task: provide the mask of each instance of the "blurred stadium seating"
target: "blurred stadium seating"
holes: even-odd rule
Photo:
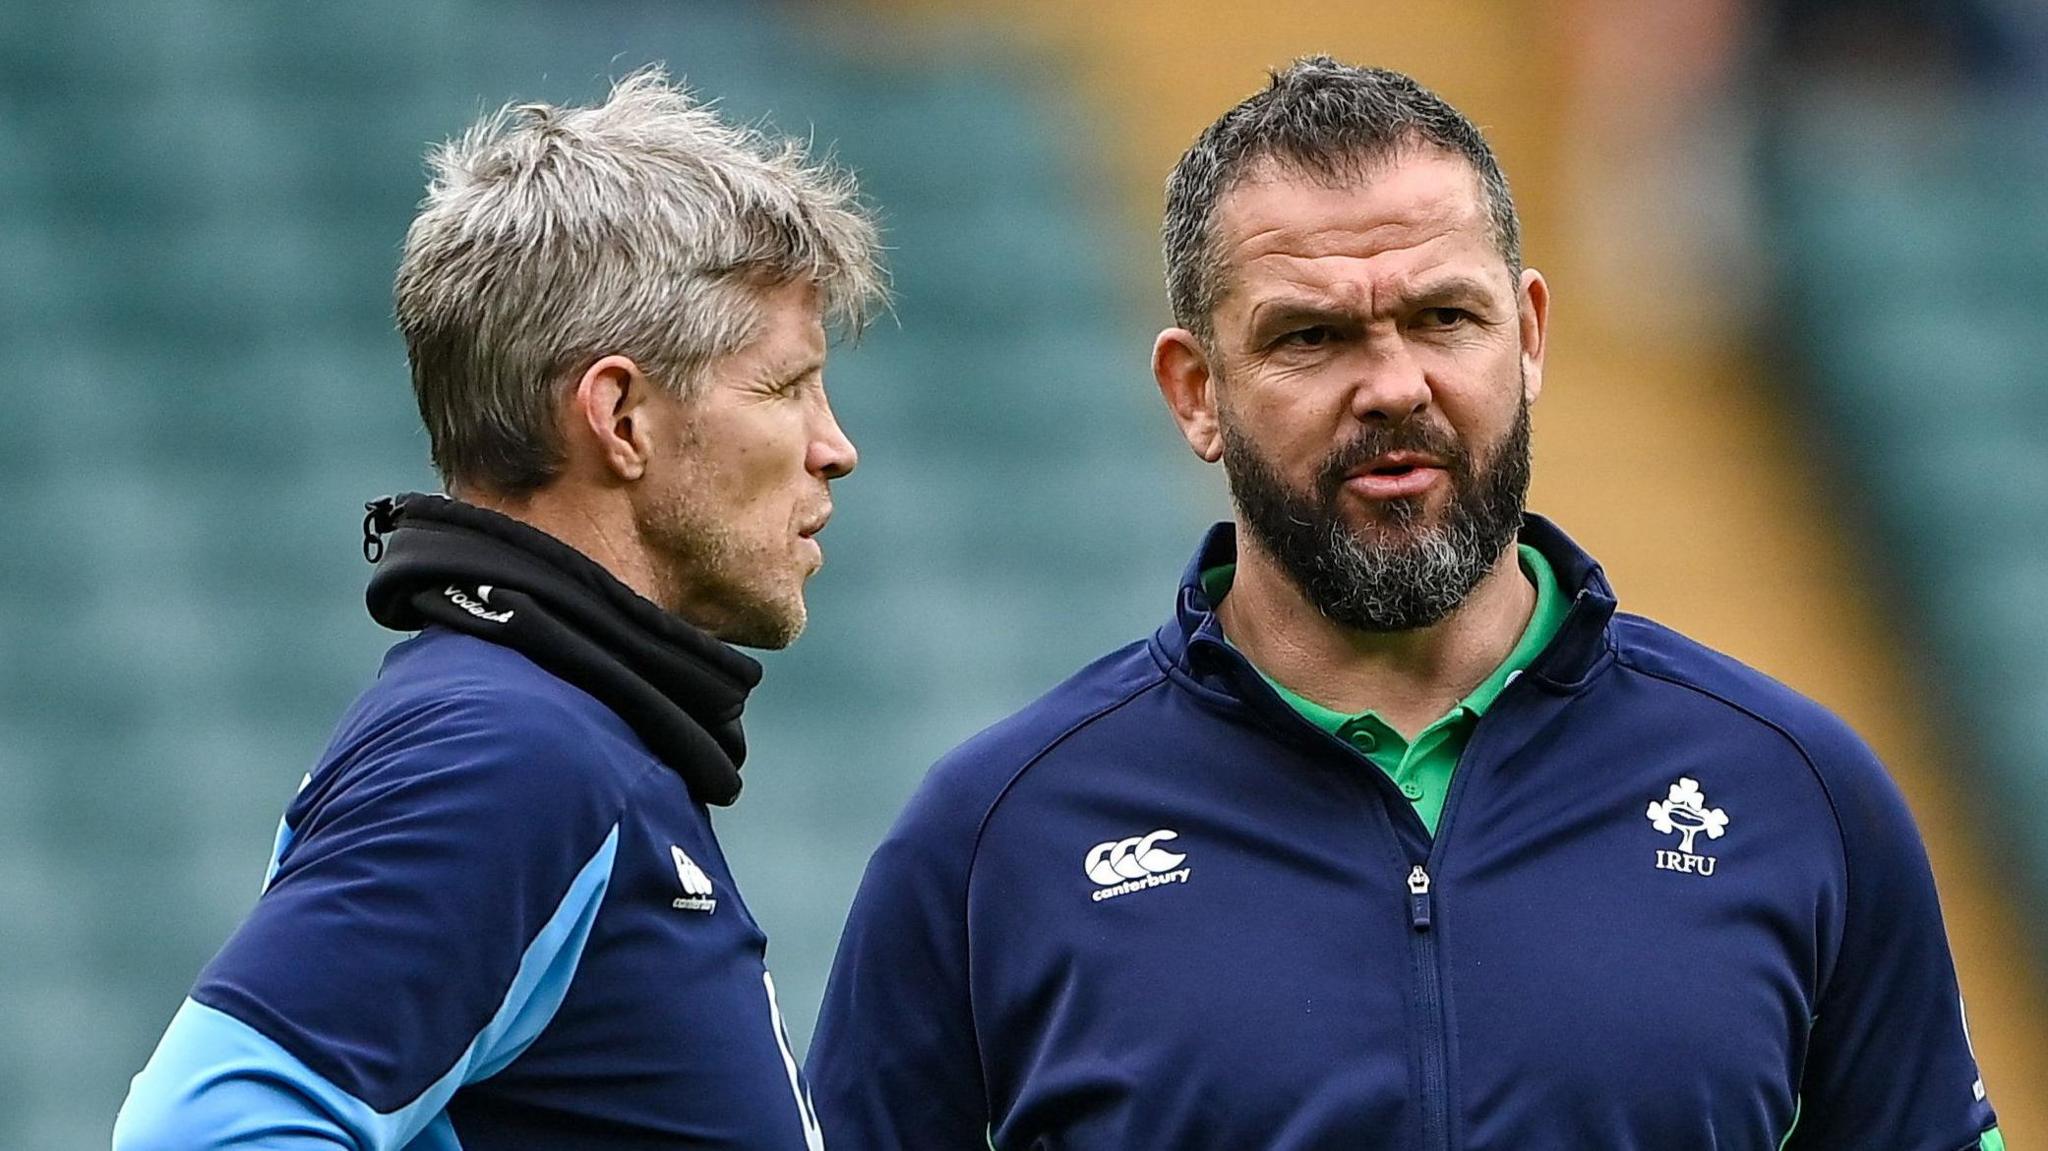
[[[1903,28],[1898,33],[1917,59],[1902,71],[1830,53],[1827,61],[1787,59],[1779,69],[1763,140],[1780,294],[1764,332],[1784,361],[1796,406],[1812,419],[1809,442],[1844,469],[1843,497],[1876,533],[1889,560],[1879,575],[1902,640],[1927,644],[1931,706],[1952,712],[1968,730],[1957,786],[1971,793],[2001,869],[2029,885],[2036,906],[2048,906],[2048,841],[2029,833],[2048,819],[2048,318],[2048,88],[2008,77],[1982,46],[1940,51],[1938,29]],[[2048,937],[2035,926],[2028,942],[2038,955],[2048,953]]]

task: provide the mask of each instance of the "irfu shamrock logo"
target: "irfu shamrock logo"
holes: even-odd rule
[[[1670,787],[1667,800],[1653,801],[1648,805],[1647,816],[1660,833],[1681,833],[1680,853],[1692,855],[1695,836],[1704,829],[1710,839],[1717,839],[1724,835],[1729,822],[1727,814],[1720,808],[1706,808],[1704,797],[1696,780],[1684,776]]]

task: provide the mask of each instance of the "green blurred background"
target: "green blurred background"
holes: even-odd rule
[[[123,1091],[200,967],[254,899],[279,811],[390,641],[362,612],[361,502],[432,482],[389,309],[389,276],[423,179],[421,152],[504,100],[595,101],[613,76],[661,59],[727,112],[829,145],[882,210],[897,290],[896,314],[827,368],[837,407],[864,461],[841,491],[805,639],[774,656],[750,711],[746,798],[717,820],[750,905],[771,933],[770,959],[800,1048],[864,857],[932,757],[1101,652],[1155,627],[1200,528],[1226,512],[1220,478],[1187,457],[1144,367],[1163,309],[1154,253],[1158,185],[1178,148],[1274,64],[1311,49],[1414,70],[1489,128],[1528,216],[1531,260],[1552,274],[1559,336],[1540,422],[1537,502],[1608,561],[1627,605],[1698,633],[1842,709],[1880,745],[1913,798],[1937,861],[1987,1080],[2017,1147],[2042,1123],[2041,913],[2048,905],[2048,655],[2048,116],[2043,113],[2044,24],[2031,4],[1692,0],[1473,3],[1411,28],[1368,3],[869,3],[94,0],[44,5],[0,4],[0,444],[0,592],[0,1148],[102,1147]]]

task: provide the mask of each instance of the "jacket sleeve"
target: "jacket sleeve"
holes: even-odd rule
[[[1842,729],[1815,756],[1833,802],[1844,846],[1847,881],[1842,937],[1817,1006],[1800,1091],[1799,1115],[1786,1147],[1796,1149],[1886,1148],[1895,1151],[1954,1151],[2003,1148],[1968,1038],[1963,1006],[1927,854],[1904,800],[1875,757],[1856,737]]]
[[[115,1151],[209,1151],[216,1148],[377,1151],[400,1148],[446,1120],[442,1110],[458,1086],[496,1073],[529,1045],[561,1005],[606,891],[618,838],[618,812],[540,706],[521,713],[457,703],[373,750],[330,763],[311,779],[280,836],[271,880],[249,916],[205,971],[132,1086],[113,1131]]]
[[[822,1129],[833,1151],[970,1151],[988,1146],[990,1118],[973,1020],[968,980],[967,881],[977,811],[948,792],[941,766],[920,790],[869,864],[845,927],[812,1046],[808,1069]]]

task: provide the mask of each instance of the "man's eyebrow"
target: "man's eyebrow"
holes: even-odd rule
[[[821,372],[825,366],[826,358],[820,354],[792,362],[786,362],[770,372],[778,380],[795,380]]]
[[[1253,307],[1252,320],[1255,326],[1264,327],[1300,323],[1334,325],[1358,322],[1356,310],[1345,305],[1325,299],[1295,296],[1282,296],[1259,302]]]
[[[1346,303],[1320,296],[1280,295],[1253,304],[1252,322],[1261,328],[1297,323],[1334,325],[1359,322],[1358,311]],[[1455,275],[1394,287],[1387,298],[1410,310],[1455,304],[1487,303],[1495,299],[1493,286],[1478,277]]]
[[[1394,295],[1410,307],[1430,307],[1445,303],[1479,301],[1488,302],[1494,298],[1493,287],[1482,279],[1465,276],[1451,276],[1404,287]]]

